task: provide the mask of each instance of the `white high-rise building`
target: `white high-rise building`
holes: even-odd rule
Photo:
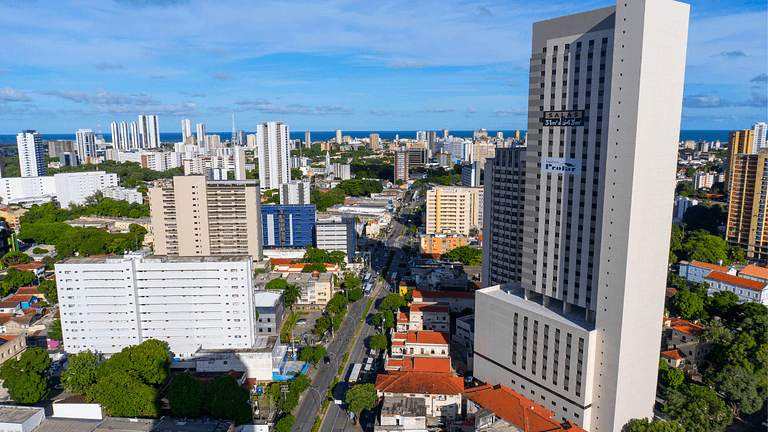
[[[158,116],[154,115],[139,115],[138,118],[141,140],[141,148],[158,148],[160,145]]]
[[[191,120],[189,119],[182,118],[181,122],[182,126],[182,141],[185,142],[187,137],[191,136],[192,134],[191,124]]]
[[[427,141],[427,132],[425,131],[417,131],[416,134],[416,140],[421,141]]]
[[[130,127],[131,134],[130,137],[130,144],[129,149],[141,149],[141,138],[139,125],[135,122],[131,122]]]
[[[111,130],[112,142],[113,148],[118,149],[119,149],[119,139],[120,141],[119,132],[119,126],[117,122],[112,122],[111,125]]]
[[[260,183],[262,190],[278,189],[281,184],[291,181],[290,172],[289,125],[285,125],[281,122],[266,122],[257,126],[257,140]]]
[[[341,144],[342,142],[342,132],[341,130],[337,130],[335,131],[336,137],[335,139],[337,144]]]
[[[280,185],[279,193],[280,205],[310,205],[310,182],[306,180],[292,180],[292,181]]]
[[[677,156],[676,146],[679,136],[685,68],[689,6],[672,0],[623,0],[612,6],[534,24],[530,66],[524,208],[507,201],[487,209],[506,219],[505,210],[523,210],[522,248],[494,262],[514,261],[520,265],[520,280],[478,290],[476,298],[474,375],[483,382],[504,384],[555,412],[558,416],[593,432],[619,432],[630,419],[653,417],[656,389]],[[503,270],[493,265],[487,272],[496,273]],[[491,253],[508,253],[499,247]]]
[[[205,126],[203,123],[199,123],[196,125],[196,129],[197,141],[198,146],[205,146],[205,137],[206,135]]]
[[[21,177],[37,177],[46,175],[45,152],[45,148],[42,141],[42,136],[34,130],[26,130],[21,133],[17,134],[17,145],[21,175]]]
[[[119,150],[128,150],[130,146],[129,129],[127,122],[121,122],[119,125],[120,138],[119,139]]]
[[[758,154],[758,149],[766,147],[766,137],[768,130],[768,125],[764,122],[760,122],[753,125],[753,130],[754,132],[753,137],[752,150],[752,154]]]
[[[174,358],[192,359],[199,349],[244,350],[252,348],[255,341],[255,313],[252,282],[253,266],[251,257],[247,255],[209,256],[173,256],[133,254],[107,257],[73,257],[57,263],[56,276],[59,298],[64,349],[71,354],[87,350],[112,355],[131,345],[137,345],[149,339],[156,339],[167,343]]]
[[[246,180],[246,171],[245,167],[246,161],[244,148],[238,146],[233,149],[234,171],[235,180]]]
[[[83,163],[91,163],[89,158],[94,158],[97,156],[95,139],[95,133],[90,129],[79,129],[76,133],[76,141],[78,156],[79,160]]]

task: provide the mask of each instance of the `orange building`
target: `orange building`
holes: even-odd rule
[[[730,187],[730,178],[733,171],[734,164],[739,154],[751,154],[754,137],[754,130],[742,130],[740,131],[733,131],[729,133],[728,163],[726,166],[726,187]]]
[[[763,182],[763,177],[768,174],[766,163],[768,159],[768,149],[760,149],[757,154],[738,154],[729,163],[731,170],[729,177],[729,201],[726,239],[729,244],[743,248],[747,254],[747,258],[762,261],[768,261],[768,235],[765,231],[766,227],[766,210],[764,204],[766,200],[768,182]]]
[[[468,237],[455,233],[443,234],[445,233],[433,233],[435,234],[424,235],[421,237],[420,248],[420,253],[437,254],[445,254],[460,246],[468,246]]]

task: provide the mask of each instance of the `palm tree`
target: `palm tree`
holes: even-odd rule
[[[293,304],[301,298],[302,291],[300,286],[296,284],[289,284],[284,290],[285,301],[287,306],[291,308],[291,312],[293,313]]]

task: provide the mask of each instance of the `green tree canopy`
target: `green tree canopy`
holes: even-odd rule
[[[201,415],[205,397],[204,393],[205,387],[201,380],[197,379],[188,372],[185,371],[175,376],[169,387],[168,399],[171,410],[174,416],[185,418],[195,418]]]
[[[397,310],[402,307],[406,306],[406,302],[402,295],[398,293],[389,293],[382,301],[378,308],[381,310]]]
[[[89,350],[70,356],[68,363],[69,367],[61,373],[61,382],[64,388],[73,393],[81,395],[86,394],[89,389],[91,389],[96,382],[96,372],[99,362],[99,358]]]
[[[295,422],[295,416],[292,414],[288,414],[283,417],[279,419],[275,425],[275,432],[290,432],[292,429]]]
[[[305,273],[311,273],[315,271],[317,271],[321,273],[327,273],[327,269],[325,264],[320,262],[315,262],[317,263],[309,263],[303,267],[302,272]]]
[[[345,398],[345,401],[348,406],[348,410],[355,413],[359,418],[359,414],[364,410],[370,410],[374,408],[378,402],[378,397],[375,388],[373,384],[363,384],[361,385],[356,385],[347,391]]]
[[[205,399],[204,404],[206,411],[210,413],[214,418],[234,420],[237,425],[245,424],[252,419],[252,411],[248,401],[249,395],[248,390],[240,387],[235,379],[230,375],[222,375],[213,379],[208,385],[205,390]]]
[[[327,313],[336,314],[341,314],[345,313],[348,303],[345,294],[341,292],[337,292],[328,303],[326,306]]]
[[[301,287],[297,284],[288,284],[284,290],[284,294],[285,302],[286,306],[291,308],[293,312],[293,306],[301,297],[302,291]]]
[[[46,300],[50,304],[54,304],[58,303],[57,288],[55,279],[46,279],[38,284],[38,291],[44,295]]]
[[[351,179],[342,181],[337,187],[342,189],[346,195],[355,196],[369,196],[373,193],[378,193],[382,192],[383,188],[382,182],[377,180],[369,180]]]
[[[356,288],[348,291],[348,294],[350,302],[355,302],[362,299],[364,296],[363,292],[361,288]]]
[[[720,371],[715,373],[708,382],[712,385],[719,391],[725,392],[736,416],[741,412],[748,414],[752,414],[760,410],[768,398],[768,387],[766,386],[768,378],[763,373],[759,374],[737,365],[732,365],[728,364]]]
[[[445,258],[452,261],[458,261],[465,265],[477,266],[482,265],[482,250],[477,248],[471,248],[467,246],[462,246],[452,250],[452,251],[445,255]]]
[[[31,271],[21,271],[11,267],[3,278],[3,287],[4,295],[7,295],[6,290],[10,291],[23,286],[30,286],[35,279],[35,274]]]
[[[733,414],[731,410],[717,395],[714,390],[697,384],[684,384],[676,390],[669,392],[667,405],[663,408],[669,419],[679,422],[688,432],[720,432],[732,422]]]
[[[22,252],[18,251],[11,251],[2,256],[1,260],[4,267],[8,267],[21,264],[27,264],[31,262],[31,258],[26,254]]]
[[[683,216],[683,222],[688,230],[694,231],[699,230],[704,230],[712,235],[719,236],[718,227],[726,225],[728,212],[726,207],[721,205],[714,205],[707,203],[701,203],[698,205],[689,207]]]
[[[640,419],[642,420],[637,420],[630,423],[627,432],[686,432],[684,428],[678,423],[674,421],[665,422],[663,421],[655,421],[650,422],[646,419]]]
[[[698,296],[686,288],[678,290],[678,291],[673,298],[672,304],[676,311],[685,319],[695,319],[701,317],[704,310],[704,303],[701,297]]]
[[[368,342],[369,344],[369,348],[377,350],[386,350],[388,347],[388,342],[387,337],[383,334],[378,334],[371,337]]]
[[[47,374],[52,362],[46,350],[39,348],[32,348],[23,352],[19,360],[12,358],[7,359],[0,367],[0,377],[11,398],[18,403],[28,405],[34,404],[47,396],[50,390],[47,380]]]
[[[287,288],[288,284],[286,280],[281,278],[277,278],[270,281],[265,285],[265,289],[279,289],[284,290]]]
[[[349,290],[350,289],[356,288],[361,286],[362,284],[361,280],[352,273],[349,273],[345,275],[345,276],[343,284],[344,288]]]
[[[48,337],[50,340],[63,341],[62,332],[62,326],[61,321],[58,317],[57,319],[53,320],[48,330]]]

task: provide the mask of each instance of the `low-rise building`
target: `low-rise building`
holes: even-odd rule
[[[11,225],[17,227],[20,225],[20,217],[29,210],[24,208],[12,206],[10,207],[6,207],[0,208],[0,217],[5,218],[5,221]]]
[[[11,358],[20,359],[21,354],[25,351],[27,347],[26,334],[17,334],[19,335],[0,336],[0,364]]]
[[[254,341],[253,346],[245,349],[228,349],[200,350],[195,355],[195,366],[197,372],[210,373],[226,373],[230,371],[243,372],[246,379],[252,379],[265,381],[274,380],[275,376],[281,374],[281,368],[287,352],[287,347],[280,344],[279,336],[259,336]]]
[[[466,415],[467,419],[474,422],[474,430],[486,432],[515,432],[519,431],[554,432],[586,432],[584,429],[564,419],[562,423],[557,421],[555,413],[544,407],[500,384],[496,385],[485,384],[465,391],[463,403],[466,408]],[[557,402],[553,402],[553,408],[557,408]]]
[[[397,396],[393,396],[384,399],[381,407],[379,424],[374,426],[374,432],[410,432],[427,431],[426,427],[426,407],[424,399],[420,398],[413,398]]]
[[[31,432],[41,424],[46,418],[44,408],[36,407],[11,406],[5,405],[0,407],[0,430],[11,432]]]
[[[427,357],[405,356],[403,357],[387,357],[385,363],[385,370],[389,371],[416,372],[435,373],[450,374],[452,371],[450,357]]]
[[[456,233],[434,233],[422,235],[420,241],[420,253],[433,254],[446,254],[456,248],[463,246],[468,246],[470,237]]]
[[[355,216],[343,216],[341,217],[333,217],[320,220],[315,224],[316,240],[316,247],[328,251],[341,251],[345,253],[349,262],[355,257],[356,253]]]
[[[699,341],[698,339],[705,330],[703,326],[692,323],[688,321],[676,318],[665,318],[663,324],[664,339],[662,344],[667,348],[663,350],[662,355],[670,366],[676,367],[681,366],[695,370],[702,370],[705,362],[705,358],[712,348],[711,344]]]
[[[470,352],[474,351],[474,327],[475,317],[474,314],[456,318],[456,331],[452,340],[467,348]]]
[[[392,352],[392,357],[409,356],[446,357],[450,357],[450,334],[446,332],[420,331],[409,331],[406,333],[393,333],[391,350]]]
[[[731,275],[737,275],[737,270],[733,268],[696,261],[687,262],[682,260],[679,264],[679,275],[687,279],[688,282],[693,283],[702,283],[707,282],[706,277],[713,271],[715,271]]]
[[[112,186],[114,187],[109,187],[102,190],[103,196],[106,198],[111,198],[115,200],[123,200],[129,203],[134,203],[143,204],[143,195],[136,188],[132,189],[116,186]]]
[[[474,310],[475,306],[475,294],[467,292],[441,291],[413,290],[413,304],[424,303],[441,303],[449,306],[451,312],[461,312],[467,308]]]
[[[754,302],[768,305],[768,282],[746,278],[716,271],[711,271],[703,280],[709,284],[708,292],[710,295],[720,291],[728,291],[732,292],[738,296],[740,302]]]
[[[257,314],[256,323],[256,331],[257,335],[271,335],[278,334],[281,325],[284,319],[285,311],[285,303],[283,293],[276,290],[265,290],[254,292],[254,306]]]
[[[379,374],[376,380],[375,387],[379,396],[384,398],[397,397],[407,397],[413,399],[423,399],[427,416],[443,418],[447,420],[455,420],[461,412],[462,404],[461,394],[465,391],[462,377],[454,377],[449,374],[413,372],[393,374]]]
[[[446,332],[450,332],[450,325],[449,306],[441,304],[419,303],[412,303],[409,314],[409,330],[414,331],[423,331]]]
[[[335,287],[332,273],[321,273],[316,271],[312,273],[294,273],[284,276],[278,273],[273,273],[261,274],[256,276],[255,285],[257,290],[264,290],[267,284],[272,280],[280,278],[284,279],[289,284],[295,284],[299,286],[302,291],[301,295],[295,304],[311,306],[314,305],[325,306],[332,297],[335,292]]]

